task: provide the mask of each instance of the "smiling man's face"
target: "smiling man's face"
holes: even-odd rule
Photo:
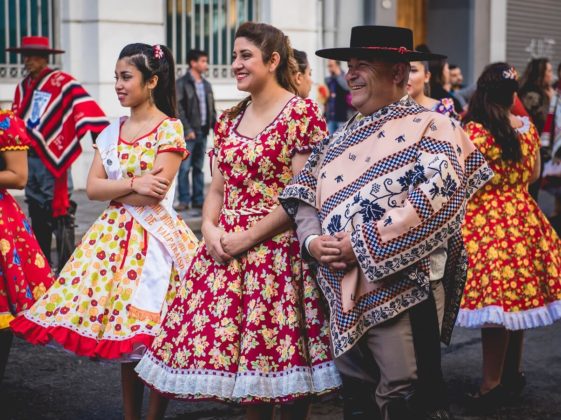
[[[371,115],[379,109],[394,102],[405,94],[405,86],[408,73],[408,64],[376,61],[371,61],[363,59],[351,58],[348,63],[349,70],[346,75],[346,79],[352,94],[352,104],[362,115]],[[395,74],[401,72],[401,75]]]

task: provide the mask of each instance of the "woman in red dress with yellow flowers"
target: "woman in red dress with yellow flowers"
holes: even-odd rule
[[[505,63],[497,63],[488,66],[479,78],[476,92],[470,102],[469,110],[464,119],[466,132],[486,158],[495,175],[469,202],[463,231],[469,262],[468,276],[457,322],[459,326],[482,329],[483,363],[483,380],[478,393],[473,396],[472,403],[479,408],[490,408],[501,404],[506,398],[518,395],[526,382],[520,368],[524,329],[549,325],[561,317],[561,242],[535,201],[529,196],[528,185],[539,177],[539,138],[536,129],[527,117],[515,117],[509,112],[518,86],[515,70]]]
[[[328,323],[312,271],[300,256],[301,247],[288,216],[279,204],[278,195],[304,163],[313,146],[326,136],[326,125],[314,101],[294,96],[297,90],[293,82],[292,52],[287,37],[279,30],[267,24],[249,22],[240,26],[235,36],[232,68],[236,76],[238,88],[252,95],[221,116],[215,128],[213,179],[204,205],[202,231],[204,239],[151,347],[137,367],[140,377],[166,397],[189,400],[211,399],[247,405],[247,418],[260,419],[273,418],[273,404],[281,404],[282,419],[306,419],[309,398],[339,388],[340,380],[330,352]]]
[[[6,189],[22,189],[27,181],[27,152],[29,141],[24,123],[10,111],[0,110],[0,382],[3,375],[12,339],[12,334],[9,325],[14,316],[29,308],[52,285],[53,279],[47,260],[43,254],[19,205]]]

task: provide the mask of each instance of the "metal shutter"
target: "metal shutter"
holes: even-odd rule
[[[515,66],[520,74],[522,74],[528,62],[532,58],[546,57],[550,59],[555,73],[557,66],[561,60],[561,0],[507,0],[507,19],[506,58],[509,63]]]

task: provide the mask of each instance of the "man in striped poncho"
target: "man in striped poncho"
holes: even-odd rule
[[[44,253],[51,263],[50,253],[52,234],[55,233],[57,243],[58,265],[59,271],[70,256],[74,246],[74,223],[75,203],[70,201],[72,182],[69,172],[71,165],[81,153],[80,139],[89,131],[94,139],[108,124],[108,120],[99,106],[73,77],[61,71],[51,69],[48,65],[49,54],[63,53],[64,51],[50,48],[48,38],[37,36],[23,37],[21,47],[7,48],[9,52],[22,53],[24,65],[29,74],[17,85],[12,110],[25,121],[32,144],[29,154],[29,178],[25,193],[34,232]]]

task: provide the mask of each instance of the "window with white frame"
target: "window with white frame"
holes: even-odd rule
[[[58,5],[58,0],[0,0],[0,79],[20,79],[24,74],[24,69],[21,60],[21,55],[4,51],[8,47],[20,46],[22,36],[47,36],[50,41],[51,47],[57,48],[57,28],[54,24]],[[56,64],[57,56],[51,54],[50,59],[55,61],[50,64]]]
[[[166,26],[167,44],[173,52],[177,65],[178,74],[183,74],[189,66],[186,59],[189,50],[195,48],[205,51],[209,54],[209,77],[216,79],[225,79],[230,77],[230,68],[233,43],[235,32],[241,23],[255,19],[257,15],[257,0],[167,0],[166,9],[167,15]]]

